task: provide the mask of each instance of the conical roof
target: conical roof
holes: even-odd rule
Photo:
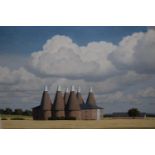
[[[59,110],[57,111],[61,110],[64,110],[64,106],[65,106],[64,102],[64,98],[62,93],[61,88],[62,87],[58,86],[57,91],[56,93],[54,102],[53,106],[53,110]]]
[[[92,88],[90,88],[88,96],[86,103],[86,106],[93,109],[93,108],[97,108],[95,96],[93,92]]]
[[[69,98],[70,93],[69,95],[69,89],[67,88],[64,95],[64,101],[66,106]]]
[[[74,86],[73,85],[69,96],[68,102],[66,106],[66,110],[73,111],[71,110],[75,111],[80,110],[80,106],[77,99]]]
[[[42,110],[51,110],[52,108],[52,103],[49,95],[48,92],[47,86],[45,86],[45,88],[43,92],[41,102],[41,106]]]
[[[84,101],[82,97],[80,87],[79,87],[76,95],[79,103],[80,105],[85,103],[84,102]]]

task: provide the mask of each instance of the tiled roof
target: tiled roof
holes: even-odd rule
[[[51,110],[52,108],[52,103],[49,95],[47,91],[44,91],[42,96],[41,103],[41,108],[44,110]]]
[[[77,92],[76,96],[77,96],[78,101],[80,105],[85,103],[84,102],[84,101],[80,92]]]
[[[75,110],[80,110],[80,106],[77,99],[76,95],[74,91],[71,91],[70,94],[67,105],[66,106],[66,110],[70,111],[72,110],[75,111],[73,110],[77,111]]]
[[[64,99],[63,95],[61,91],[57,91],[55,97],[55,98],[53,106],[53,110],[64,110],[65,102],[64,104]]]

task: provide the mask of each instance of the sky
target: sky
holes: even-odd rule
[[[0,27],[0,108],[7,108],[5,107],[16,108],[29,109],[40,104],[42,92],[45,84],[48,85],[49,93],[53,102],[57,85],[61,85],[64,92],[67,87],[70,88],[73,83],[77,89],[79,85],[81,88],[81,92],[85,100],[86,100],[90,86],[92,87],[96,97],[97,104],[104,108],[105,113],[120,112],[125,112],[130,108],[135,107],[144,112],[155,113],[155,31],[154,27],[141,27],[136,26],[128,27],[116,26],[90,27],[86,26],[76,27],[64,27],[59,26],[49,27],[21,27]]]

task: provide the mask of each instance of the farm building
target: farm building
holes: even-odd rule
[[[80,91],[80,87],[76,93],[74,86],[71,87],[71,91],[69,93],[69,89],[67,87],[65,94],[63,94],[60,86],[58,86],[55,96],[55,98],[53,104],[48,93],[48,90],[46,85],[45,88],[43,92],[40,106],[39,106],[32,108],[33,114],[33,119],[36,120],[46,120],[51,119],[55,120],[60,119],[64,119],[71,120],[69,119],[84,120],[99,120],[103,115],[103,108],[100,107],[96,105],[96,101],[95,96],[93,92],[92,88],[90,88],[89,93],[87,98],[86,103],[85,103]]]

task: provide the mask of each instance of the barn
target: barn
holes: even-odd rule
[[[32,108],[33,115],[33,119],[36,120],[50,120],[48,119],[57,120],[65,119],[68,120],[100,120],[103,115],[103,108],[98,106],[97,107],[95,96],[93,92],[92,88],[90,88],[86,102],[85,103],[80,90],[80,87],[79,87],[77,92],[75,91],[75,87],[73,86],[72,85],[70,93],[68,88],[67,88],[64,95],[63,93],[60,86],[58,86],[55,96],[53,104],[49,95],[47,87],[46,85],[42,95],[41,103],[39,106]]]

